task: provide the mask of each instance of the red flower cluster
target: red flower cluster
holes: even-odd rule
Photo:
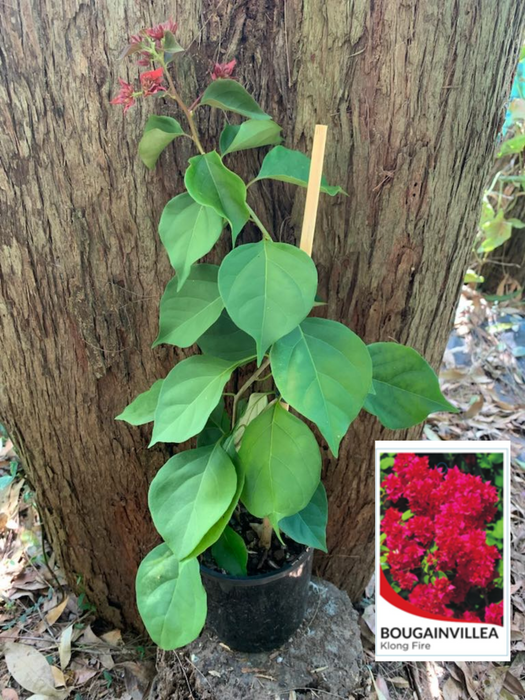
[[[141,90],[135,91],[134,86],[119,78],[120,90],[118,94],[111,100],[111,104],[120,104],[124,105],[124,114],[131,107],[135,105],[137,97],[147,97],[166,90],[162,84],[163,78],[163,68],[145,72],[140,75]]]
[[[497,575],[495,564],[501,556],[497,548],[486,543],[486,526],[496,516],[497,488],[477,476],[463,472],[455,466],[444,473],[441,468],[430,468],[427,457],[410,454],[398,454],[394,461],[393,471],[382,482],[386,497],[395,504],[401,502],[402,510],[393,506],[387,507],[381,526],[388,552],[387,560],[392,578],[402,590],[409,591],[408,601],[428,612],[471,621],[482,621],[471,611],[458,612],[449,605],[461,605],[472,588],[490,589]],[[485,606],[485,623],[502,624],[503,602]],[[422,571],[428,575],[428,583],[419,583]]]
[[[152,27],[144,29],[140,34],[130,36],[130,42],[124,54],[129,55],[136,53],[140,54],[137,64],[141,66],[148,66],[152,63],[153,54],[151,42],[146,41],[148,38],[153,40],[156,50],[161,51],[163,47],[162,42],[167,31],[175,35],[177,28],[177,24],[171,19]]]
[[[236,64],[236,59],[234,59],[227,63],[215,63],[212,73],[212,80],[216,80],[220,78],[227,78],[231,77],[235,68]]]

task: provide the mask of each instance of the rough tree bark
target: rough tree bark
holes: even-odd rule
[[[136,565],[156,540],[145,509],[148,482],[166,457],[161,449],[147,450],[147,431],[116,424],[112,419],[132,397],[168,371],[176,358],[170,349],[149,350],[156,333],[157,303],[170,271],[154,230],[164,203],[183,188],[180,174],[189,146],[164,154],[157,172],[149,173],[135,157],[145,113],[160,106],[153,100],[123,116],[108,104],[118,74],[134,78],[136,68],[116,62],[127,35],[172,15],[179,22],[181,43],[191,47],[179,70],[189,95],[195,95],[212,58],[239,59],[238,76],[284,128],[288,145],[308,149],[316,121],[330,125],[326,173],[349,192],[349,197],[322,202],[313,254],[320,271],[320,295],[328,300],[328,315],[347,323],[368,341],[392,339],[414,346],[436,367],[441,358],[473,238],[479,202],[521,40],[525,5],[511,0],[406,0],[402,2],[357,0],[241,0],[233,2],[206,0],[82,2],[75,0],[30,0],[22,5],[5,3],[0,14],[0,189],[2,201],[0,305],[1,373],[0,413],[21,452],[38,496],[48,532],[70,578],[81,574],[87,594],[102,614],[116,623],[137,621],[133,593]],[[374,512],[372,442],[387,435],[370,416],[355,422],[336,462],[326,457],[326,478],[331,502],[330,555],[318,563],[321,571],[356,597],[372,572]],[[279,184],[260,184],[262,218],[286,241],[295,242],[305,194]],[[252,173],[260,155],[238,156],[231,163]],[[217,122],[202,110],[201,123],[217,136]]]

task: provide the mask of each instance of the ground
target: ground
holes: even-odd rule
[[[510,665],[451,663],[441,664],[375,663],[373,654],[374,626],[373,582],[369,585],[358,611],[363,649],[360,679],[352,697],[310,687],[310,697],[343,697],[387,699],[393,698],[494,700],[499,697],[516,698],[524,693],[519,680],[525,678],[525,307],[518,294],[502,301],[488,301],[472,288],[465,286],[440,374],[445,396],[462,410],[459,414],[437,414],[427,422],[424,432],[427,440],[471,439],[480,440],[511,439],[513,452],[511,511],[512,549],[512,661]],[[100,622],[82,592],[82,581],[78,582],[79,595],[75,595],[67,586],[42,531],[34,493],[8,440],[4,437],[0,454],[0,643],[5,645],[0,664],[0,685],[3,700],[22,700],[34,694],[51,698],[143,700],[154,696],[157,652],[147,639],[134,637],[124,631],[112,629]],[[191,658],[181,651],[179,655],[181,679],[192,673]],[[158,658],[159,668],[164,664],[162,655]]]

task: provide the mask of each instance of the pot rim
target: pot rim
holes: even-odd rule
[[[314,549],[311,547],[306,547],[305,551],[292,563],[288,563],[280,569],[275,571],[262,574],[258,574],[253,576],[240,577],[222,573],[209,568],[200,563],[200,570],[203,575],[209,578],[218,579],[225,581],[238,586],[244,586],[261,585],[265,583],[268,579],[277,580],[286,576],[292,570],[296,569],[308,560],[313,554]]]

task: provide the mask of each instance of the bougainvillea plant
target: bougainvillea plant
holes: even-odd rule
[[[422,421],[430,412],[456,410],[442,397],[436,375],[416,350],[386,341],[367,346],[343,323],[309,315],[316,304],[317,272],[313,259],[295,246],[275,241],[257,211],[259,181],[270,179],[306,188],[311,160],[303,153],[281,146],[281,129],[232,76],[236,61],[214,65],[209,83],[188,107],[169,71],[169,65],[183,50],[175,37],[176,26],[170,21],[134,36],[123,55],[138,57],[138,64],[148,69],[139,76],[138,88],[121,80],[120,93],[111,101],[128,111],[139,99],[164,97],[182,115],[184,127],[172,116],[149,115],[137,152],[146,166],[153,169],[162,151],[177,138],[190,139],[195,149],[176,196],[167,203],[160,219],[159,234],[175,272],[160,301],[159,333],[154,346],[162,343],[187,348],[197,344],[200,352],[177,363],[170,373],[133,401],[118,418],[136,426],[153,421],[152,443],[181,443],[196,437],[196,448],[176,453],[159,471],[149,489],[149,506],[154,524],[165,542],[146,555],[137,574],[138,609],[153,640],[165,649],[179,647],[193,640],[201,631],[206,617],[206,595],[200,579],[199,556],[210,549],[219,567],[231,574],[246,575],[247,546],[233,525],[241,508],[250,514],[265,548],[282,533],[303,545],[326,549],[327,499],[321,481],[321,455],[315,435],[299,415],[315,423],[335,457],[346,430],[363,407],[389,428],[404,428]],[[227,115],[217,149],[204,147],[206,134],[200,134],[194,116],[197,110],[218,110]],[[232,169],[238,151],[271,146],[248,185]],[[210,251],[227,229],[231,238],[231,250],[218,265],[197,262]],[[248,367],[252,372],[233,396],[224,390],[237,370]],[[243,228],[250,222],[259,232],[260,240],[241,244]],[[263,376],[273,384],[270,392],[251,391]],[[320,190],[333,197],[343,192],[323,179]]]
[[[502,467],[502,454],[462,456],[463,467],[429,464],[429,455],[399,454],[394,457],[386,454],[381,461],[383,477],[381,484],[382,503],[381,540],[381,565],[393,589],[400,595],[423,611],[457,619],[501,625],[503,616],[502,546],[503,540],[502,499],[493,477]],[[489,471],[494,480],[463,470],[477,466]]]

